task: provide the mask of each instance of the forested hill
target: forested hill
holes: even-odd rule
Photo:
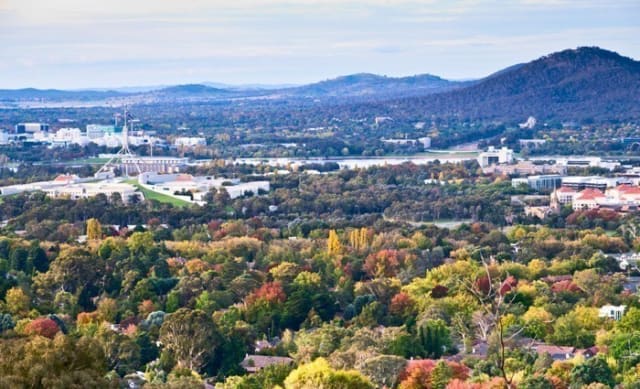
[[[430,114],[438,116],[453,116],[476,119],[510,119],[526,117],[532,115],[539,118],[587,121],[591,119],[636,119],[640,117],[640,62],[613,52],[594,47],[584,47],[555,53],[525,64],[505,69],[468,87],[434,95],[408,98],[387,105],[397,117]]]
[[[361,73],[340,77],[311,84],[283,90],[283,94],[291,96],[310,97],[320,98],[325,97],[370,97],[380,100],[386,97],[402,97],[432,94],[471,85],[473,82],[455,81],[447,80],[434,75],[426,74],[404,77],[390,77],[366,73]]]

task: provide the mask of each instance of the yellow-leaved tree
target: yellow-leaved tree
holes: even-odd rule
[[[97,240],[102,238],[102,227],[100,223],[97,219],[93,218],[91,218],[87,220],[87,232],[86,232],[88,241],[89,240]]]
[[[361,228],[352,230],[349,234],[349,243],[355,250],[359,251],[367,248],[369,244],[369,230],[365,226]]]
[[[335,230],[330,230],[327,245],[327,251],[328,255],[333,256],[341,254],[343,249],[342,245],[338,236]]]

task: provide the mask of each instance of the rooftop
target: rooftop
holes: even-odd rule
[[[286,357],[271,356],[257,355],[246,355],[244,359],[240,364],[247,372],[256,372],[266,367],[278,364],[289,364],[293,363],[293,359]]]
[[[601,198],[603,198],[606,196],[600,190],[594,189],[589,188],[582,191],[578,195],[576,200],[593,200]]]

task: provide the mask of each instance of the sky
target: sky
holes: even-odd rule
[[[0,89],[29,87],[70,89],[217,82],[231,84],[302,84],[360,72],[399,76],[428,73],[451,79],[479,78],[516,63],[526,62],[556,51],[583,46],[599,46],[640,60],[640,0],[354,0],[0,0]]]

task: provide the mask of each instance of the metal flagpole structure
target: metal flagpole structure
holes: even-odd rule
[[[110,160],[99,169],[96,175],[109,171],[113,171],[118,166],[115,162],[120,161],[120,165],[125,168],[125,175],[129,176],[128,164],[124,163],[124,159],[129,159],[133,164],[140,175],[142,171],[136,158],[136,155],[132,153],[129,148],[128,129],[129,121],[134,118],[129,112],[125,105],[122,132],[122,147],[115,155],[110,158]],[[116,117],[116,123],[117,121],[117,115]]]

